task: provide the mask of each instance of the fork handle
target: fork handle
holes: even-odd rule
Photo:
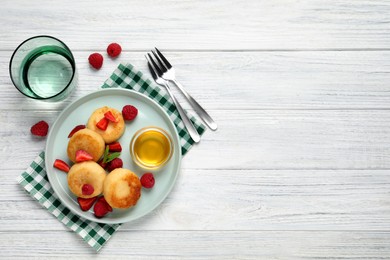
[[[192,123],[188,117],[184,110],[180,104],[174,96],[170,89],[169,85],[167,84],[165,84],[167,91],[174,103],[176,107],[177,108],[181,118],[183,121],[183,123],[187,129],[190,136],[195,143],[198,143],[200,140],[200,136]]]
[[[205,110],[184,88],[177,80],[170,80],[176,84],[176,85],[184,95],[187,99],[190,104],[194,109],[196,112],[200,117],[206,124],[210,129],[214,131],[217,129],[217,125],[213,119],[211,117]]]

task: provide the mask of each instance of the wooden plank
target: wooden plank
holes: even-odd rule
[[[185,87],[207,110],[256,109],[390,109],[390,93],[388,89],[390,61],[390,51],[350,52],[337,52],[252,52],[196,53],[188,52],[182,53],[176,52],[167,54],[177,70],[177,76]],[[90,52],[75,52],[79,76],[78,85],[72,97],[63,102],[52,104],[42,104],[34,100],[30,100],[21,95],[11,83],[8,73],[10,51],[0,51],[0,69],[5,72],[0,76],[0,83],[3,87],[0,99],[1,109],[23,109],[27,110],[46,109],[54,109],[61,110],[72,101],[99,88],[121,61],[125,63],[130,62],[149,76],[143,52],[127,52],[117,59],[113,60],[106,58],[103,68],[99,71],[92,70],[87,61]],[[173,91],[185,108],[190,108],[179,91],[174,86]]]
[[[315,232],[295,231],[203,231],[196,232],[157,231],[134,231],[129,232],[118,232],[98,254],[106,259],[130,258],[143,259],[157,258],[168,259],[268,259],[385,259],[390,253],[388,242],[390,238],[390,232],[361,232],[357,231],[351,232],[345,231],[337,232],[319,231]],[[62,258],[68,257],[88,259],[96,257],[96,253],[75,234],[70,232],[26,232],[22,234],[18,232],[0,232],[0,250],[7,259],[16,258]]]
[[[390,231],[390,207],[388,200],[390,185],[389,170],[221,170],[197,170],[183,169],[171,194],[157,209],[139,220],[123,225],[121,230],[132,231],[157,230],[265,230],[321,230]],[[24,192],[16,183],[15,179],[21,170],[8,171],[1,176],[2,188],[0,203],[3,208],[1,231],[50,231],[68,230],[63,225]]]
[[[209,131],[205,133],[201,142],[193,147],[189,154],[184,158],[182,167],[189,169],[256,169],[260,170],[269,169],[390,169],[390,155],[389,151],[390,143],[390,115],[387,110],[278,110],[211,110],[220,128],[215,132]],[[45,139],[33,137],[30,133],[30,126],[40,120],[45,120],[52,125],[58,112],[47,110],[30,113],[20,110],[18,111],[0,111],[0,116],[3,122],[3,126],[0,130],[0,141],[3,145],[0,154],[4,161],[14,161],[16,157],[19,164],[4,164],[3,169],[19,169],[23,166],[27,167],[32,160],[45,148]]]
[[[364,0],[354,1],[341,0],[329,2],[324,0],[308,1],[287,0],[267,1],[247,1],[243,0],[229,1],[145,1],[141,3],[128,3],[118,0],[108,2],[78,1],[70,5],[65,1],[57,2],[54,6],[50,0],[35,2],[17,2],[9,0],[2,2],[1,17],[4,25],[0,30],[0,46],[5,49],[13,49],[22,41],[28,37],[41,34],[49,34],[60,38],[70,45],[72,49],[83,50],[98,49],[103,51],[111,41],[120,42],[126,50],[146,50],[156,45],[165,49],[198,50],[216,49],[220,50],[299,49],[332,49],[389,48],[390,40],[389,27],[387,21],[390,11],[390,4],[386,1],[368,1]]]
[[[97,254],[76,235],[61,224],[23,191],[15,179],[44,147],[46,140],[32,137],[29,132],[30,125],[43,118],[51,124],[69,102],[99,88],[119,62],[130,62],[146,72],[144,53],[156,45],[164,50],[177,68],[181,80],[186,87],[215,118],[220,127],[217,132],[208,131],[203,138],[184,159],[181,173],[173,191],[160,207],[141,220],[124,225],[98,255],[104,258],[226,259],[230,258],[261,259],[385,259],[390,256],[389,203],[389,108],[390,28],[388,24],[390,5],[387,1],[346,0],[326,1],[322,0],[306,1],[290,0],[262,1],[144,1],[140,4],[114,0],[106,3],[89,0],[70,3],[45,0],[16,2],[4,0],[0,12],[3,25],[0,30],[0,83],[2,90],[0,97],[0,136],[2,165],[0,203],[2,210],[0,230],[0,251],[3,259],[20,258],[96,258]],[[64,40],[75,53],[80,77],[78,88],[68,100],[54,104],[34,102],[23,97],[13,88],[7,72],[9,59],[14,48],[26,38],[38,34],[49,34]],[[121,43],[125,52],[116,60],[106,58],[103,69],[95,72],[88,67],[87,58],[92,51],[104,53],[107,44],[114,41]],[[184,100],[175,90],[179,100]]]

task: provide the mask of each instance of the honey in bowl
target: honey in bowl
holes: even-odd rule
[[[155,127],[148,127],[140,130],[135,134],[131,142],[130,146],[130,150],[132,158],[136,164],[143,168],[148,169],[157,169],[163,166],[168,162],[172,155],[173,150],[171,138],[163,129]]]

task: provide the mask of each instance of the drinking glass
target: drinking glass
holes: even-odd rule
[[[9,68],[10,76],[13,83],[18,90],[27,97],[39,100],[58,101],[67,97],[75,87],[77,75],[76,70],[75,60],[72,53],[65,43],[56,38],[50,36],[43,35],[30,38],[21,43],[14,52],[11,58]]]

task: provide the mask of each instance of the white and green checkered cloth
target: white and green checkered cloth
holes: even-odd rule
[[[63,205],[55,194],[48,180],[45,169],[44,152],[42,152],[31,164],[26,171],[21,174],[17,179],[18,183],[34,198],[45,208],[64,224],[79,235],[79,236],[98,252],[102,247],[120,226],[120,224],[110,225],[93,222],[82,218],[74,214],[67,208]],[[182,155],[186,154],[192,146],[193,142],[184,126],[176,108],[166,92],[161,89],[130,64],[120,64],[110,77],[101,88],[111,88],[120,87],[134,90],[144,94],[154,100],[166,110],[176,127],[181,140],[182,151]],[[204,134],[205,126],[196,118],[191,115],[191,119],[200,135]]]

